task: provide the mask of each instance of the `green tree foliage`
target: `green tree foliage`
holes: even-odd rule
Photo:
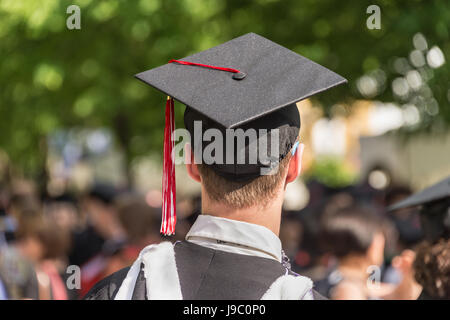
[[[325,185],[336,188],[348,186],[356,182],[357,177],[351,168],[347,167],[342,159],[338,157],[329,156],[323,157],[324,156],[316,158],[310,169],[303,174],[306,181],[314,178]]]
[[[13,164],[29,173],[36,173],[40,169],[45,158],[45,136],[58,128],[107,126],[112,129],[129,162],[135,157],[161,148],[165,97],[132,77],[136,73],[162,64],[173,58],[180,58],[223,42],[248,32],[257,32],[349,78],[349,86],[338,88],[322,95],[318,98],[326,110],[337,102],[363,97],[358,89],[358,80],[364,75],[382,71],[382,81],[379,91],[370,98],[407,103],[392,94],[391,82],[400,75],[394,66],[397,58],[408,58],[413,48],[413,36],[420,32],[426,39],[429,47],[438,46],[447,60],[450,59],[449,29],[450,23],[450,3],[444,0],[352,1],[310,0],[262,0],[254,1],[232,0],[60,0],[0,0],[0,147],[10,155]],[[439,111],[421,122],[428,126],[450,123],[449,101],[450,65],[447,61],[442,67],[428,70],[428,93],[437,101]],[[366,26],[367,6],[375,4],[381,8],[381,30],[368,30]],[[73,3],[81,8],[81,30],[70,30],[66,27],[67,7]],[[177,123],[181,125],[183,106],[177,105]]]

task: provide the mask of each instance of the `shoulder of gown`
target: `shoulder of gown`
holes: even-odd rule
[[[131,267],[126,267],[112,274],[96,283],[89,291],[84,297],[83,300],[113,300],[118,291],[130,268]]]

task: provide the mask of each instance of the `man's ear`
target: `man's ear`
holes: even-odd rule
[[[194,155],[193,155],[190,143],[186,143],[184,148],[185,160],[185,164],[187,171],[188,175],[194,180],[198,182],[201,182],[201,177],[199,173],[197,165],[195,163],[194,159]]]
[[[301,171],[301,165],[302,157],[304,149],[304,144],[299,144],[299,145],[296,151],[290,160],[287,174],[286,179],[286,184],[287,184],[294,181],[299,175]]]

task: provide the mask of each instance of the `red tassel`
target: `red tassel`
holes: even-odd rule
[[[164,235],[172,235],[175,233],[176,217],[176,191],[175,168],[174,157],[173,153],[175,141],[171,139],[175,129],[174,114],[174,102],[172,98],[168,96],[166,104],[165,117],[164,142],[163,178],[162,185],[162,220],[160,232]]]

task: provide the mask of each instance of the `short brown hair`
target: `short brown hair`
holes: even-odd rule
[[[276,192],[284,177],[290,160],[292,156],[290,152],[280,161],[277,170],[274,174],[263,175],[249,181],[240,182],[236,181],[231,181],[219,175],[209,166],[205,164],[197,164],[198,169],[202,179],[202,182],[210,199],[224,204],[232,208],[247,208],[258,204],[265,206],[275,196]]]

